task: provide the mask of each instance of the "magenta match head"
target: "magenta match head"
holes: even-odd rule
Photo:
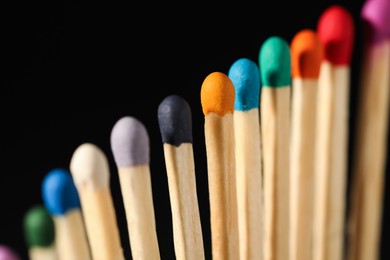
[[[385,38],[390,40],[390,0],[367,0],[363,6],[361,14],[362,19],[369,23],[374,31],[377,37]]]
[[[0,260],[21,260],[21,259],[17,253],[10,247],[6,245],[2,244],[0,246]]]

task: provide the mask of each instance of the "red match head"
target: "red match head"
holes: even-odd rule
[[[320,17],[317,26],[317,32],[324,47],[324,59],[335,65],[349,65],[352,53],[354,43],[355,31],[353,18],[349,11],[342,7],[337,5],[333,5],[325,10]]]

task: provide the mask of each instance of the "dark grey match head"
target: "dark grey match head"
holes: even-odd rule
[[[181,97],[177,95],[170,95],[163,99],[158,108],[158,119],[160,130],[161,135],[163,143],[165,143],[173,145],[178,146],[183,143],[192,143],[192,123],[191,110],[189,105],[186,100]]]

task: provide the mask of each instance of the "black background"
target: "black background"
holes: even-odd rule
[[[204,118],[200,102],[200,89],[203,79],[210,73],[216,71],[227,73],[230,66],[237,58],[246,57],[258,62],[258,50],[265,39],[274,35],[281,36],[289,42],[298,31],[306,28],[315,29],[319,15],[332,4],[339,4],[351,11],[356,23],[356,39],[351,66],[351,96],[350,137],[354,134],[354,114],[358,89],[362,35],[360,13],[363,2],[345,0],[284,3],[274,1],[249,4],[239,3],[212,6],[208,4],[137,4],[92,3],[77,1],[58,2],[54,5],[45,3],[15,4],[2,8],[1,52],[2,76],[0,103],[1,132],[0,136],[1,166],[2,178],[0,182],[0,243],[10,245],[26,260],[27,251],[23,236],[22,221],[25,212],[32,206],[41,202],[41,182],[46,173],[56,167],[68,168],[73,151],[83,142],[92,142],[101,147],[108,157],[112,171],[111,186],[126,259],[131,259],[130,249],[118,179],[110,148],[109,137],[113,125],[121,116],[130,115],[142,120],[148,130],[151,147],[151,171],[157,230],[162,259],[173,259],[174,253],[170,206],[162,145],[157,118],[157,107],[164,97],[171,94],[180,95],[188,101],[192,109],[194,149],[198,194],[206,258],[211,260],[207,177],[203,125]],[[382,259],[390,259],[384,243],[389,234],[384,220],[382,239]],[[388,203],[386,191],[384,219],[386,219]],[[352,138],[349,151],[353,150]]]

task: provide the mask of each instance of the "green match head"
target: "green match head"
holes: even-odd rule
[[[48,247],[52,245],[54,241],[55,237],[55,231],[54,222],[51,216],[44,206],[39,204],[39,205],[34,206],[27,211],[24,217],[24,233],[26,242],[29,247]]]

